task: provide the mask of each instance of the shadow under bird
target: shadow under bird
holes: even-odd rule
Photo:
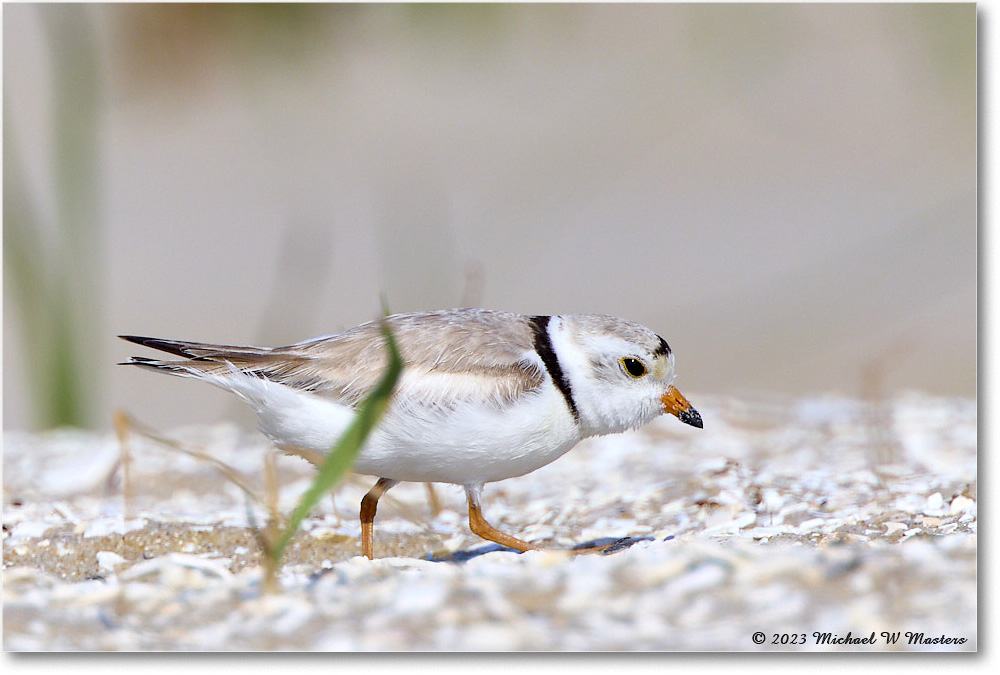
[[[379,478],[361,502],[362,554],[373,558],[373,526],[378,498],[400,481],[453,483],[465,487],[471,531],[483,538],[520,551],[541,548],[495,529],[484,517],[479,501],[484,484],[526,474],[556,460],[583,439],[638,428],[665,412],[694,427],[702,428],[702,418],[674,386],[674,355],[665,340],[644,326],[612,316],[590,314],[534,316],[479,309],[455,309],[388,316],[386,320],[398,344],[405,367],[384,416],[367,440],[351,470]],[[182,357],[179,361],[134,357],[125,364],[204,381],[236,394],[257,412],[260,430],[283,450],[319,464],[353,418],[355,410],[378,381],[388,362],[379,320],[336,334],[275,348],[222,345],[124,335],[125,340]]]

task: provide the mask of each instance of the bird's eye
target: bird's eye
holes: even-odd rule
[[[647,368],[640,360],[629,357],[625,357],[619,360],[627,374],[634,378],[639,378],[645,376],[647,373]]]

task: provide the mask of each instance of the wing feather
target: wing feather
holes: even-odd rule
[[[524,316],[506,313],[471,309],[395,315],[388,318],[406,367],[396,395],[435,406],[451,406],[468,400],[505,404],[537,389],[544,381],[542,366],[534,351],[530,327]],[[336,400],[355,407],[377,383],[388,361],[378,322],[369,322],[342,333],[275,348],[219,345],[128,336],[123,339],[186,358],[178,361],[155,361],[135,356],[130,364],[191,376],[224,375],[236,370]]]

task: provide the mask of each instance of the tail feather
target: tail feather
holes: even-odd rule
[[[272,352],[272,349],[250,346],[224,345],[127,335],[120,335],[121,339],[137,344],[193,360],[245,358],[249,356],[263,357]]]
[[[132,365],[176,375],[207,379],[213,376],[231,376],[236,372],[272,380],[301,389],[315,389],[317,379],[308,357],[279,350],[259,347],[224,345],[135,336],[118,336],[127,341],[182,357],[187,360],[161,360],[135,356],[120,365]]]
[[[117,365],[130,365],[152,370],[183,376],[199,377],[205,370],[193,367],[195,364],[190,361],[162,361],[141,357],[131,357],[130,361],[125,362],[121,362]]]

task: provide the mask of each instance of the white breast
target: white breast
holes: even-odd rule
[[[507,407],[464,404],[445,412],[409,407],[393,408],[370,440],[354,468],[356,472],[407,481],[446,482],[460,484],[486,483],[526,474],[554,461],[580,441],[579,432],[562,396],[554,387],[545,386],[539,395],[526,395]]]

